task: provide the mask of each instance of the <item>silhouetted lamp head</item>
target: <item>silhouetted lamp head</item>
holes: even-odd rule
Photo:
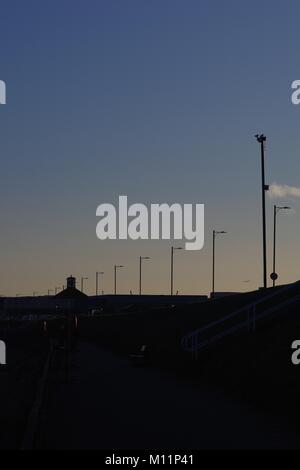
[[[265,135],[263,134],[256,134],[255,137],[259,143],[263,143],[266,142],[267,139]]]

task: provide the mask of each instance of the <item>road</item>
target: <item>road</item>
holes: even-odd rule
[[[290,448],[299,447],[299,437],[286,431],[283,425],[274,419],[274,422],[246,406],[230,400],[221,393],[176,377],[166,372],[148,368],[134,367],[129,360],[90,344],[81,343],[75,357],[70,384],[57,384],[52,393],[41,431],[41,448],[55,449],[174,449],[189,450],[193,449]]]

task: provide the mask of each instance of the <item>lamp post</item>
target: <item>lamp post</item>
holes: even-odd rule
[[[273,273],[271,274],[271,278],[273,282],[273,287],[275,287],[278,276],[276,272],[276,240],[277,222],[277,213],[283,210],[289,210],[292,208],[288,206],[280,206],[274,205],[274,226],[273,245]]]
[[[48,289],[48,296],[50,296],[53,291],[53,289]]]
[[[171,291],[171,296],[173,296],[174,277],[174,251],[178,251],[184,249],[180,247],[176,247],[172,246],[171,249],[171,282],[171,286],[170,293]]]
[[[120,265],[115,265],[114,268],[114,294],[117,295],[117,269],[122,268],[124,268],[124,266]]]
[[[219,231],[213,230],[213,251],[212,270],[212,295],[214,295],[215,291],[215,240],[217,235],[223,234],[227,234],[227,232],[223,231]]]
[[[263,287],[267,289],[267,256],[266,235],[266,214],[265,193],[269,190],[269,186],[265,184],[265,164],[264,160],[265,152],[265,143],[267,139],[264,134],[258,135],[257,133],[256,137],[257,141],[260,145],[261,149],[261,162],[262,184],[262,217],[263,239]]]
[[[142,295],[142,261],[145,260],[150,260],[150,257],[144,257],[140,256],[139,261],[139,295]]]
[[[89,279],[87,278],[89,277],[81,277],[81,292],[83,292],[84,286],[84,281]]]
[[[104,274],[104,272],[96,272],[96,296],[98,296],[98,286],[99,282],[98,280],[99,276],[105,275]]]

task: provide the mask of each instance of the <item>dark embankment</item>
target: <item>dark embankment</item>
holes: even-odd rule
[[[31,325],[24,325],[11,322],[8,324],[0,324],[0,338],[7,344],[7,365],[0,366],[0,449],[15,449],[20,447],[22,439],[27,423],[28,415],[35,398],[38,382],[48,349],[48,342],[45,338],[42,331],[41,324]]]

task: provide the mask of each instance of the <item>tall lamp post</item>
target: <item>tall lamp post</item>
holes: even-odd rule
[[[274,227],[273,246],[273,273],[271,274],[271,278],[273,282],[273,287],[275,287],[276,283],[277,278],[278,280],[278,275],[276,272],[276,241],[277,221],[277,213],[283,210],[289,210],[292,208],[288,206],[280,206],[274,205]]]
[[[255,136],[261,148],[261,162],[262,184],[262,216],[263,238],[263,286],[266,290],[267,286],[267,256],[266,235],[266,214],[265,193],[269,190],[269,186],[265,184],[265,164],[264,160],[265,154],[265,143],[267,139],[264,134],[258,135]]]
[[[219,231],[213,230],[213,251],[212,270],[212,295],[214,295],[215,291],[215,240],[217,235],[223,234],[227,234],[227,232],[225,231]]]
[[[142,295],[142,261],[145,260],[150,260],[150,257],[144,257],[140,256],[139,261],[139,295]]]
[[[172,246],[171,249],[171,282],[171,286],[170,293],[171,291],[171,296],[173,296],[174,277],[174,251],[184,250],[180,247],[176,247]]]
[[[114,294],[117,295],[117,269],[122,268],[124,268],[124,266],[120,265],[115,265],[114,268]]]
[[[103,276],[104,274],[104,272],[96,272],[96,296],[98,296],[98,290],[99,280],[99,276]]]
[[[83,292],[84,286],[84,281],[89,279],[87,278],[89,277],[81,277],[81,292]]]

